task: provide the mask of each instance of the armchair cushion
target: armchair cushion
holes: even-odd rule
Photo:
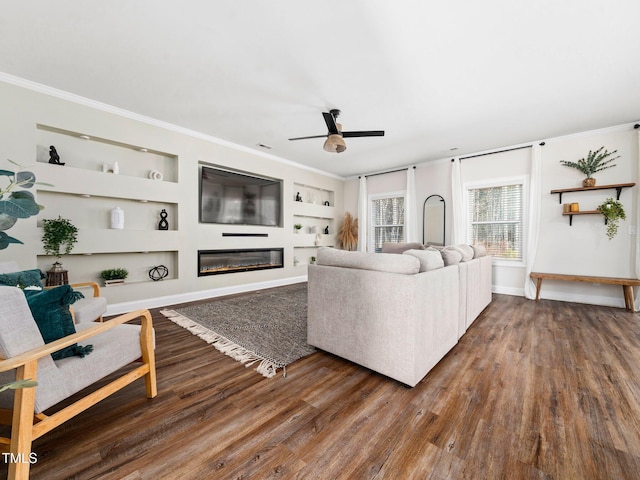
[[[30,270],[26,270],[9,273],[0,273],[0,285],[11,286],[17,286],[22,288],[30,286],[42,286],[41,279],[45,277],[39,269],[32,269]]]
[[[45,343],[49,343],[67,336],[76,333],[73,319],[68,306],[83,295],[74,291],[68,284],[51,289],[45,290],[24,290],[25,296],[32,314]],[[92,346],[81,346],[74,344],[52,353],[52,359],[57,360],[76,355],[82,357],[91,352]]]

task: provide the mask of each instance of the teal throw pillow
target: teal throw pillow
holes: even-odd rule
[[[83,297],[82,293],[74,291],[68,284],[46,290],[24,290],[29,307],[45,343],[49,343],[77,332],[69,308],[70,304]],[[75,355],[83,357],[94,349],[92,345],[84,346],[74,344],[52,353],[52,359],[57,360]]]
[[[30,286],[35,286],[42,287],[41,279],[45,278],[40,269],[32,269],[31,270],[27,270],[16,272],[0,274],[0,285],[11,286],[16,286],[22,288]]]

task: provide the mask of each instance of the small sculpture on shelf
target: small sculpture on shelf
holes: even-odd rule
[[[329,234],[329,226],[326,226],[324,230],[324,234]]]
[[[160,221],[158,225],[158,229],[161,230],[167,230],[169,229],[169,225],[167,219],[168,214],[166,210],[167,209],[162,209],[160,213],[161,220]]]
[[[63,166],[65,163],[60,162],[60,158],[54,145],[50,146],[49,154],[50,156],[49,163]]]
[[[330,202],[329,201],[325,201],[324,204],[324,206],[330,206]]]
[[[158,265],[160,266],[155,266],[149,270],[149,277],[154,281],[158,281],[163,279],[167,277],[169,272],[167,267],[163,265]]]
[[[297,191],[295,199],[296,202],[301,202],[303,201],[301,196],[299,191],[298,193]]]

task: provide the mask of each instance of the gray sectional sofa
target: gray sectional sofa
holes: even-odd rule
[[[446,355],[491,300],[491,257],[482,255],[481,251],[474,252],[470,247],[472,257],[456,263],[446,256],[458,256],[421,246],[399,253],[371,253],[351,252],[325,247],[320,248],[317,255],[317,264],[308,266],[308,344],[354,362],[413,387]]]

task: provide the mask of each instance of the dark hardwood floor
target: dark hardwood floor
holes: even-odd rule
[[[321,351],[289,365],[286,376],[267,379],[236,362],[153,311],[157,338],[158,398],[146,400],[143,383],[138,381],[35,442],[38,462],[32,466],[31,479],[94,478],[135,479],[545,479],[640,479],[640,316],[621,309],[548,301],[532,302],[519,297],[495,295],[491,304],[453,350],[413,389]]]

